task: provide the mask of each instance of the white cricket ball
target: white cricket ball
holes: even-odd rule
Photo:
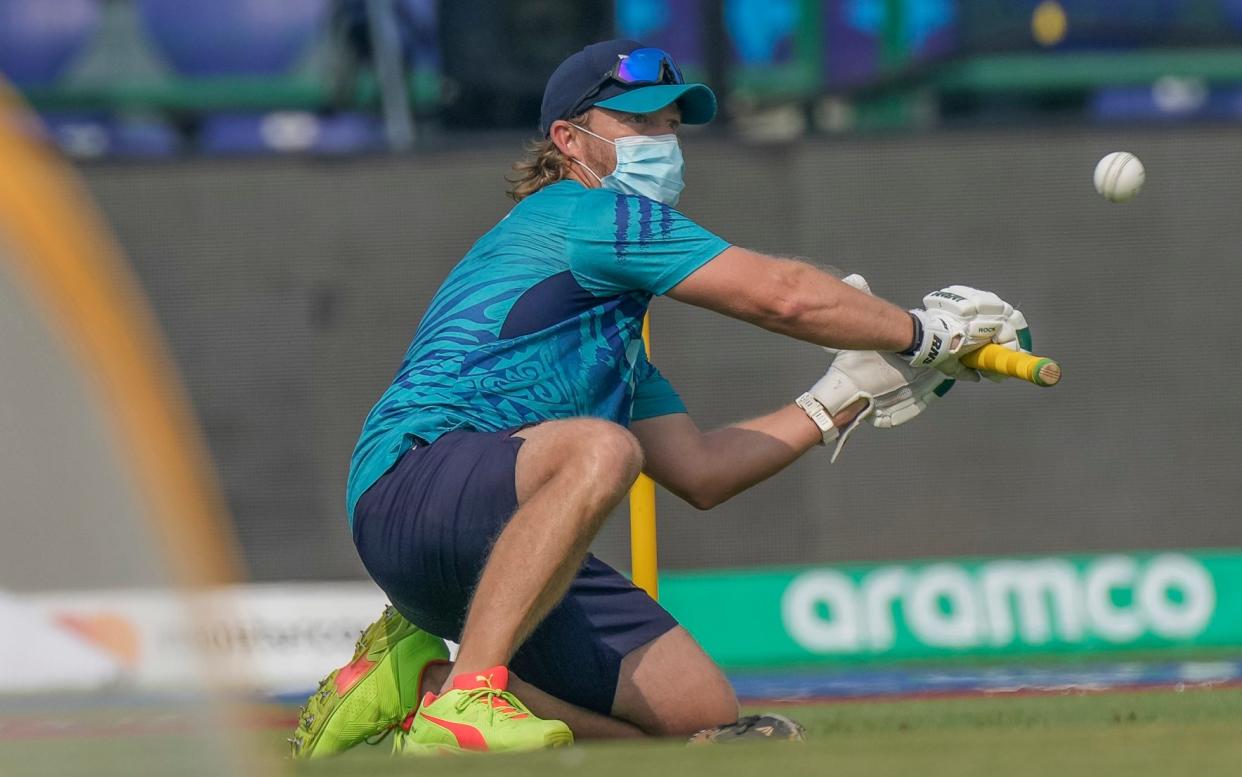
[[[1119,203],[1128,201],[1138,194],[1145,181],[1145,168],[1137,156],[1129,152],[1119,151],[1104,156],[1095,167],[1094,182],[1096,190],[1108,200]]]

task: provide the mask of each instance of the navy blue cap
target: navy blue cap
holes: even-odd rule
[[[630,113],[645,113],[657,111],[676,101],[682,112],[681,121],[686,124],[704,124],[711,121],[716,111],[716,98],[711,89],[702,84],[661,84],[632,86],[611,80],[587,99],[582,100],[609,73],[620,58],[646,46],[636,41],[619,39],[591,44],[563,61],[548,79],[542,102],[540,128],[544,137],[548,136],[553,122],[597,106]]]

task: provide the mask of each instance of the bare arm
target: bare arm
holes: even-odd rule
[[[779,472],[822,440],[821,432],[801,408],[791,404],[764,416],[704,433],[686,413],[665,415],[634,422],[630,427],[643,448],[645,459],[644,471],[657,482],[698,509],[709,509]],[[866,404],[860,401],[835,416],[834,423],[839,427],[847,425]]]
[[[748,322],[777,333],[820,345],[846,349],[900,352],[911,346],[914,334],[911,318],[902,308],[853,288],[831,275],[803,262],[771,257],[733,245],[669,290],[668,296],[679,301],[705,308]]]

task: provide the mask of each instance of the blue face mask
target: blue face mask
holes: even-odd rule
[[[655,136],[629,136],[610,141],[584,128],[573,125],[578,129],[615,147],[617,163],[613,172],[601,178],[585,164],[575,160],[598,180],[602,188],[626,194],[641,195],[670,206],[675,206],[684,188],[684,161],[677,138],[674,134]]]

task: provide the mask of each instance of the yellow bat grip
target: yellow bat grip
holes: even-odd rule
[[[961,357],[962,364],[972,368],[1009,376],[1028,381],[1039,386],[1054,386],[1061,378],[1062,372],[1059,364],[1051,359],[1023,352],[1012,351],[996,344],[988,344]]]

